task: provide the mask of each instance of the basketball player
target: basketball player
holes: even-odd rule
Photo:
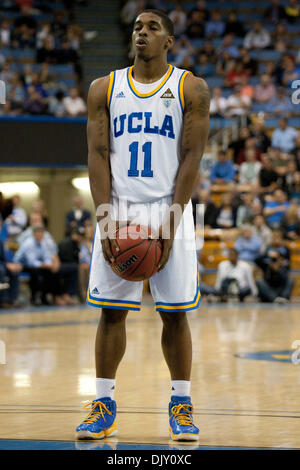
[[[165,14],[155,10],[145,10],[136,18],[132,36],[135,58],[133,67],[114,71],[108,76],[95,80],[91,85],[88,98],[88,161],[90,185],[95,207],[111,203],[113,208],[109,216],[111,220],[122,220],[114,210],[121,200],[128,200],[128,220],[138,207],[144,216],[150,213],[151,207],[159,215],[163,214],[163,221],[154,227],[162,237],[163,227],[171,227],[169,239],[163,239],[163,250],[158,273],[149,279],[150,289],[163,323],[162,338],[163,353],[171,375],[171,398],[169,406],[170,434],[173,440],[197,440],[199,432],[193,421],[193,408],[190,396],[190,380],[192,356],[191,335],[185,311],[198,308],[200,299],[191,197],[199,166],[209,133],[209,107],[210,95],[206,82],[185,71],[167,64],[167,53],[173,44],[173,24]],[[129,310],[140,310],[143,283],[123,280],[113,272],[109,265],[113,261],[112,246],[118,247],[112,236],[106,237],[97,224],[91,266],[87,303],[103,309],[96,337],[96,399],[89,404],[90,411],[87,417],[76,429],[77,438],[101,439],[116,434],[116,403],[113,399],[117,369],[125,351],[126,342],[125,321]],[[176,203],[182,209],[182,217],[176,222],[172,211],[162,209]],[[175,235],[179,229],[194,235],[188,248],[185,238]]]

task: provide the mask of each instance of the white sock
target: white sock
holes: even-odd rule
[[[178,380],[174,380],[176,381],[171,381],[171,391],[172,389],[171,395],[174,396],[190,396],[191,381]]]
[[[115,383],[115,379],[97,378],[96,379],[96,398],[98,399],[106,397],[110,397],[112,400],[114,396]]]

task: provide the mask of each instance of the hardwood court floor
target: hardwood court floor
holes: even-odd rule
[[[192,398],[196,410],[195,419],[201,430],[200,446],[268,447],[300,448],[300,365],[291,362],[292,342],[300,339],[300,305],[281,306],[251,305],[208,305],[203,303],[198,311],[189,313],[194,347],[194,358],[192,376]],[[67,309],[44,309],[0,314],[0,339],[6,343],[6,365],[0,365],[0,439],[74,441],[74,430],[86,414],[82,407],[83,401],[94,399],[94,340],[99,310],[87,307]],[[115,448],[119,443],[173,445],[168,436],[169,373],[163,358],[160,345],[161,323],[150,302],[145,303],[141,312],[130,312],[127,324],[127,350],[119,370],[115,397],[118,405],[118,436],[104,442]],[[96,443],[84,444],[93,447]]]

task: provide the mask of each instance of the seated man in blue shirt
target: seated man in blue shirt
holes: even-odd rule
[[[0,291],[0,308],[12,308],[16,307],[16,302],[18,297],[19,287],[19,273],[23,267],[17,263],[13,263],[9,258],[8,252],[5,248],[3,243],[0,239],[0,284],[1,282]]]
[[[273,229],[279,228],[281,221],[283,217],[290,205],[290,204],[286,199],[286,194],[280,189],[276,189],[274,192],[274,196],[273,200],[266,202],[263,211],[265,217],[268,225]]]
[[[246,262],[254,263],[256,258],[260,255],[262,242],[260,238],[254,235],[253,234],[253,229],[251,225],[244,224],[242,228],[242,234],[236,241],[234,247],[238,254],[239,259],[243,261],[248,261]]]
[[[279,119],[279,127],[275,129],[272,135],[271,143],[273,148],[279,148],[282,152],[287,153],[291,153],[295,149],[296,145],[296,140],[298,133],[296,129],[288,125],[288,121],[284,118]]]
[[[218,161],[212,166],[211,171],[210,178],[212,183],[217,184],[221,184],[228,183],[234,181],[235,173],[234,165],[231,161],[227,159],[225,152],[221,151],[218,154]]]
[[[22,265],[24,271],[29,272],[30,276],[31,300],[34,305],[38,305],[42,304],[47,305],[52,302],[48,298],[48,294],[57,295],[57,279],[55,274],[59,268],[59,263],[57,255],[54,255],[45,239],[44,234],[45,230],[43,224],[38,224],[33,226],[32,225],[33,235],[28,237],[19,248],[14,257],[14,261]]]

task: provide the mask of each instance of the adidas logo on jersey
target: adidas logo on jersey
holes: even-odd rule
[[[175,97],[169,87],[163,94],[160,98],[164,99],[163,100],[164,105],[168,108],[171,104],[171,99],[175,99]]]
[[[92,290],[92,294],[99,294],[99,292],[97,288],[96,287]]]
[[[116,95],[116,98],[125,98],[125,93],[124,95],[123,91],[122,91]]]

